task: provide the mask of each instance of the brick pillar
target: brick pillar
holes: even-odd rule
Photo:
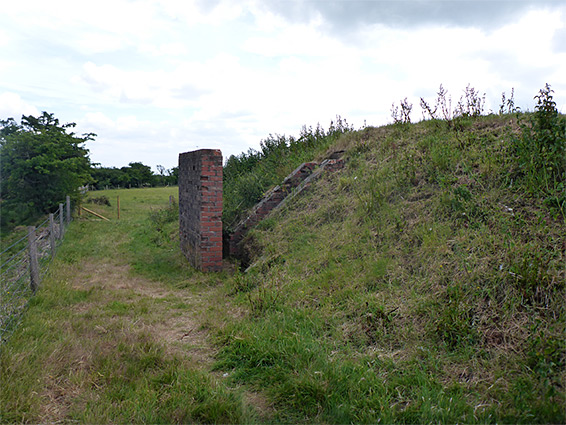
[[[180,238],[181,250],[194,267],[203,271],[217,271],[222,269],[222,172],[222,155],[220,150],[204,149],[196,151],[179,154],[179,198]]]

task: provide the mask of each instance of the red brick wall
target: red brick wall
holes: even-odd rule
[[[204,149],[196,151],[179,154],[179,204],[180,236],[181,250],[195,268],[205,271],[217,271],[222,269],[222,171],[222,155],[220,150]]]

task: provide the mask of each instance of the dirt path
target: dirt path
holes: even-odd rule
[[[203,327],[201,312],[214,294],[214,288],[209,288],[205,291],[194,293],[186,289],[177,289],[136,275],[130,270],[130,266],[122,264],[118,265],[106,262],[84,264],[72,285],[75,289],[100,291],[105,293],[95,305],[91,303],[84,303],[77,307],[83,311],[114,301],[132,303],[145,303],[152,307],[146,314],[127,316],[137,331],[144,331],[150,333],[156,341],[161,342],[170,354],[180,354],[194,358],[199,367],[210,366],[216,351],[207,341],[208,333]]]
[[[67,378],[53,374],[53,378],[48,378],[42,394],[42,417],[45,422],[65,421],[71,408],[76,408],[77,399],[92,397],[90,386],[97,384],[90,377],[93,367],[92,352],[107,349],[109,357],[120,342],[134,341],[141,335],[148,336],[151,340],[164,348],[165,357],[180,359],[185,368],[204,371],[220,383],[227,379],[224,373],[211,370],[217,350],[210,342],[210,335],[229,318],[234,319],[242,313],[235,308],[228,312],[221,308],[227,304],[225,298],[220,294],[219,287],[202,285],[180,289],[136,275],[127,264],[114,263],[110,260],[100,260],[73,266],[73,276],[68,283],[73,289],[88,294],[85,300],[72,305],[71,317],[74,323],[68,323],[75,333],[64,352],[53,354],[55,364],[59,362],[67,375],[84,376],[84,380]],[[253,407],[261,418],[270,418],[273,408],[265,397],[257,392],[243,390],[244,403]]]

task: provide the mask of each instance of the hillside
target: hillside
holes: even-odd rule
[[[232,175],[225,184],[230,223],[238,220],[237,205],[253,204],[269,186],[278,182],[302,160],[321,160],[336,151],[345,151],[346,168],[317,180],[305,194],[295,198],[252,230],[245,241],[251,263],[244,271],[232,265],[220,274],[203,274],[190,269],[178,251],[176,209],[166,207],[171,188],[91,192],[90,197],[121,195],[122,219],[116,220],[113,206],[95,206],[113,222],[75,219],[40,291],[30,304],[22,324],[0,351],[1,422],[48,422],[255,423],[432,423],[563,423],[565,398],[565,279],[564,162],[562,156],[542,169],[523,161],[528,130],[520,126],[536,114],[510,115],[461,118],[452,122],[435,120],[354,130],[342,124],[326,133],[305,131],[300,141],[311,140],[310,147],[281,143],[268,145],[278,156],[251,154],[232,159]],[[271,157],[269,172],[257,165]]]
[[[346,134],[327,151],[346,150],[347,168],[320,181],[307,196],[299,198],[252,231],[247,244],[253,260],[246,274],[236,276],[233,293],[249,308],[252,318],[229,326],[219,358],[221,368],[232,368],[236,381],[269,391],[279,403],[297,410],[290,421],[306,418],[336,422],[452,422],[564,422],[565,361],[564,328],[565,239],[564,214],[520,176],[511,140],[521,132],[515,116],[469,118],[456,130],[443,122],[433,121],[366,129]]]

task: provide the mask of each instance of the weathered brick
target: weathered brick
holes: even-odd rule
[[[213,271],[222,269],[222,225],[221,221],[222,203],[222,153],[218,150],[203,150],[179,154],[179,198],[181,250],[194,267],[206,271]]]

